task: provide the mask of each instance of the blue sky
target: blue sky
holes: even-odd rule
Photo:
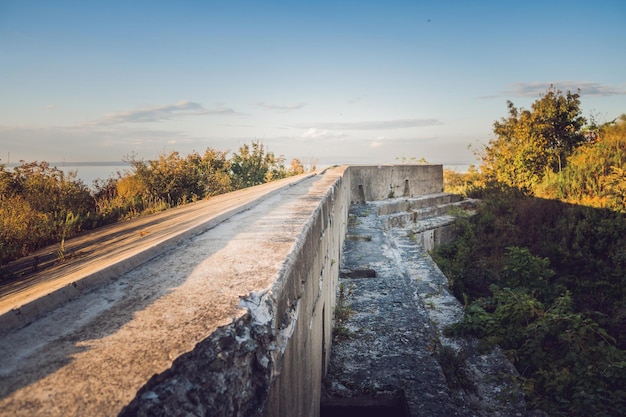
[[[491,139],[493,122],[506,115],[506,100],[526,109],[552,84],[564,91],[580,88],[583,114],[604,122],[626,113],[626,4],[623,0],[573,1],[276,1],[60,1],[0,0],[0,162],[23,160],[70,161],[118,161],[131,154],[150,160],[163,152],[202,152],[207,148],[236,151],[242,144],[259,139],[272,152],[324,164],[351,163],[394,163],[399,158],[424,158],[431,163],[462,164],[475,162],[474,152]]]

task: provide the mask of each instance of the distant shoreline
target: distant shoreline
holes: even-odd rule
[[[62,170],[66,175],[74,171],[77,177],[85,184],[90,185],[97,180],[101,180],[106,181],[107,178],[116,177],[132,171],[132,166],[129,162],[117,161],[95,161],[79,162],[74,161],[70,162],[48,162],[49,166]],[[436,164],[443,165],[443,168],[454,171],[458,173],[463,173],[468,172],[470,164],[461,164],[455,163],[447,164]],[[8,168],[15,168],[21,164],[17,162],[4,165]],[[95,185],[90,187],[95,190]],[[318,168],[323,167],[318,164]]]
[[[120,161],[89,161],[87,162],[46,162],[51,166],[56,167],[65,167],[106,166],[131,166],[130,162]],[[445,169],[445,167],[468,167],[471,165],[476,165],[476,163],[458,162],[452,162],[450,163],[433,163],[436,165],[443,165]],[[19,162],[12,162],[8,164],[3,164],[7,167],[15,167],[22,164]],[[33,161],[35,162],[45,162],[47,161]],[[32,161],[26,161],[26,163],[31,163]],[[4,165],[1,163],[0,161],[0,165]],[[371,165],[377,165],[376,163]],[[402,163],[397,165],[403,165]]]
[[[54,167],[58,167],[62,168],[69,167],[104,166],[130,166],[130,162],[118,161],[90,161],[88,162],[47,162],[50,166]],[[13,162],[6,165],[8,167],[16,167],[22,164],[19,162]],[[45,162],[44,160],[39,162]]]

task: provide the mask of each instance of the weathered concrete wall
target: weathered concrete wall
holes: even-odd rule
[[[400,191],[407,197],[440,192],[442,188],[442,166],[417,166],[355,166],[335,168],[325,175],[327,179],[308,192],[307,199],[313,210],[309,220],[299,234],[293,248],[275,281],[267,291],[242,298],[241,305],[250,312],[228,326],[223,326],[189,353],[178,358],[169,370],[152,378],[125,409],[120,416],[169,416],[182,410],[193,415],[203,415],[208,411],[213,415],[319,416],[321,383],[328,365],[340,258],[347,227],[347,215],[351,202],[386,199],[391,190]]]
[[[340,177],[322,200],[306,231],[302,235],[301,244],[294,253],[294,259],[281,282],[277,282],[276,291],[282,292],[280,305],[278,311],[289,311],[288,300],[301,299],[298,307],[300,318],[295,323],[294,334],[286,343],[280,377],[272,381],[266,415],[279,416],[319,416],[320,391],[322,378],[327,369],[332,338],[333,314],[335,306],[335,296],[338,283],[338,271],[343,243],[346,233],[350,183],[345,175]]]
[[[266,291],[253,293],[241,299],[241,306],[249,312],[229,325],[221,327],[189,353],[179,357],[167,371],[152,378],[122,412],[120,416],[169,416],[184,413],[188,415],[212,415],[319,416],[321,382],[329,359],[339,262],[345,234],[349,201],[350,180],[344,173],[345,168],[336,168],[308,190],[305,200],[298,203],[309,218],[298,234],[294,245],[273,284]],[[293,219],[283,218],[284,223]]]
[[[319,416],[321,381],[328,365],[339,267],[351,201],[387,199],[390,189],[397,196],[414,196],[442,191],[442,166],[412,166],[336,167],[287,187],[185,243],[178,243],[168,252],[65,305],[0,340],[0,408],[9,415],[77,416],[81,415],[124,416],[218,415],[239,416]]]
[[[366,201],[382,200],[389,197],[413,197],[426,194],[439,193],[443,191],[443,165],[392,165],[364,166],[354,165],[349,167],[349,174],[352,182],[350,201],[354,203],[362,203]]]

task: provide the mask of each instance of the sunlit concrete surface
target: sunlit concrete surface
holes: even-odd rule
[[[299,269],[293,263],[306,240],[307,233],[317,233],[312,240],[319,242],[321,233],[326,229],[330,213],[319,213],[321,200],[334,198],[333,191],[341,177],[344,167],[296,181],[291,186],[283,187],[204,232],[170,246],[165,252],[129,272],[117,276],[46,314],[25,327],[3,334],[0,343],[0,414],[8,416],[115,416],[134,398],[137,392],[151,377],[172,367],[174,360],[186,354],[219,328],[251,316],[252,324],[276,326],[274,346],[266,346],[268,365],[283,360],[281,356],[299,326],[308,331],[313,315],[326,314],[326,330],[330,332],[332,283],[319,280],[320,268],[326,268],[325,276],[338,275],[338,251],[332,260],[327,253],[305,260],[318,262],[314,296],[304,303],[302,294],[306,271],[301,274],[299,282],[292,282],[291,271]],[[285,317],[277,308],[293,311],[295,306],[311,315],[301,324],[283,322]],[[316,366],[319,380],[322,372],[322,333],[324,326],[320,321],[314,349],[318,358]],[[327,223],[318,222],[320,229],[312,231],[313,221],[322,215]],[[327,234],[338,238],[332,246],[337,252],[341,244],[338,232]],[[320,300],[320,285],[325,286],[324,298]],[[319,401],[319,388],[316,397],[307,406]],[[320,305],[325,302],[329,304],[325,311]],[[307,336],[307,344],[315,341]]]
[[[67,241],[65,250],[67,261],[58,263],[59,244],[47,247],[4,267],[19,276],[19,280],[0,283],[0,331],[22,326],[96,285],[117,277],[158,255],[177,243],[213,227],[235,214],[245,211],[282,188],[310,178],[311,173],[221,195],[155,214],[107,226]]]

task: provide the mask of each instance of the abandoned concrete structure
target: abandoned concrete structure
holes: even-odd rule
[[[435,165],[395,166],[337,166],[314,175],[305,175],[245,203],[245,207],[211,222],[193,225],[193,231],[152,253],[124,270],[109,268],[90,286],[71,282],[71,295],[61,302],[16,306],[0,315],[0,415],[23,416],[209,416],[320,416],[323,382],[329,368],[333,338],[333,317],[351,205],[386,199],[402,208],[410,219],[415,209],[403,207],[416,197],[433,194],[442,195],[443,178],[442,167]],[[418,237],[426,246],[434,244],[446,234],[428,229]],[[422,415],[426,407],[409,411],[413,415]]]

